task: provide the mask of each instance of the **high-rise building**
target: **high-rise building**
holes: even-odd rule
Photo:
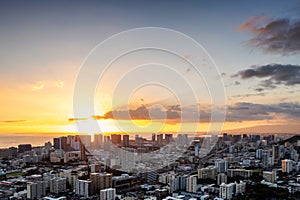
[[[274,135],[267,135],[269,136],[264,136],[264,139],[268,141],[269,142],[274,141],[275,137]]]
[[[61,149],[60,138],[53,138],[53,143],[54,149]]]
[[[180,146],[184,146],[188,145],[189,141],[188,140],[188,134],[178,134],[177,139],[177,144]]]
[[[72,172],[67,175],[68,177],[67,179],[68,183],[73,191],[74,189],[75,191],[76,187],[78,178],[78,175],[76,171],[75,171],[73,172]]]
[[[37,197],[37,183],[27,183],[27,198],[30,199],[36,199]]]
[[[263,177],[265,181],[273,183],[276,182],[276,177],[277,179],[276,175],[277,177],[276,169],[274,169],[270,172],[271,171],[263,171]]]
[[[91,171],[92,173],[96,173],[101,171],[101,165],[99,164],[91,164]]]
[[[297,142],[296,146],[299,147],[300,147],[300,140],[297,140]]]
[[[91,194],[95,194],[95,193],[99,192],[99,190],[108,188],[112,187],[112,174],[104,173],[92,173],[90,174],[91,186]]]
[[[31,151],[32,149],[32,148],[31,144],[22,144],[18,145],[18,152],[20,153],[24,153],[26,151]]]
[[[229,177],[233,177],[240,176],[246,178],[248,178],[252,176],[253,175],[253,171],[251,170],[247,170],[243,168],[239,169],[240,168],[236,169],[228,169],[227,172],[227,176]]]
[[[194,150],[194,156],[197,157],[199,156],[199,146],[197,145],[195,145]]]
[[[0,149],[0,159],[6,158],[7,159],[11,159],[12,157],[12,150],[8,149]]]
[[[262,155],[262,166],[265,168],[267,168],[269,165],[270,152],[267,150],[263,150]]]
[[[100,190],[100,200],[115,200],[116,194],[116,189],[114,188],[108,188],[106,189]]]
[[[226,185],[227,181],[227,175],[223,173],[219,173],[221,174],[218,174],[217,179],[217,184],[220,185],[223,183],[225,183]]]
[[[90,196],[91,192],[91,181],[89,180],[79,180],[78,178],[76,185],[75,193],[80,196],[85,197],[83,198],[88,198]]]
[[[173,174],[169,176],[169,180],[168,180],[170,187],[170,192],[173,193],[179,190],[179,181],[176,175],[174,174]]]
[[[80,150],[80,148],[79,135],[72,136],[68,135],[70,136],[67,136],[67,143],[70,147],[71,148],[75,150]]]
[[[128,147],[129,145],[129,135],[123,135],[123,145],[124,147]]]
[[[103,135],[101,134],[95,134],[94,137],[94,147],[96,148],[100,148],[102,146],[103,140]]]
[[[67,137],[62,137],[60,138],[61,142],[61,149],[66,150],[68,150]]]
[[[44,182],[42,181],[37,181],[37,198],[41,197],[46,195],[46,186]]]
[[[251,136],[251,140],[252,142],[256,142],[260,140],[260,135],[251,135],[250,138]]]
[[[228,184],[222,183],[220,186],[219,193],[219,197],[223,199],[229,200],[233,198],[232,197],[234,193],[235,187],[235,183],[232,183]]]
[[[66,178],[56,177],[54,179],[53,177],[50,181],[50,192],[58,194],[65,191],[66,189]]]
[[[169,183],[170,187],[170,190],[172,193],[176,191],[181,191],[186,190],[186,183],[188,176],[189,175],[183,174],[185,175],[180,174],[178,175],[172,174],[168,174],[166,177],[165,183]],[[163,182],[165,181],[160,181]]]
[[[274,160],[275,163],[278,163],[280,160],[280,154],[281,156],[280,150],[280,146],[278,145],[273,145],[272,148],[272,156]]]
[[[80,139],[83,145],[84,143],[85,147],[91,147],[91,135],[79,135]]]
[[[143,144],[143,140],[144,140],[142,136],[138,135],[135,135],[135,141],[136,145],[142,145]]]
[[[162,144],[163,140],[163,134],[158,134],[157,137],[157,142],[160,146]]]
[[[68,148],[68,146],[67,139],[68,141],[67,137],[60,137],[58,138],[53,138],[54,148],[56,149],[63,150],[67,150]]]
[[[110,142],[111,140],[110,136],[104,136],[104,142]]]
[[[228,162],[222,159],[218,159],[216,160],[215,161],[215,165],[217,169],[217,172],[220,173],[226,173],[227,171],[228,166]]]
[[[209,166],[205,168],[198,169],[198,178],[201,179],[207,179],[207,178],[211,179],[215,179],[217,174],[217,168],[214,166]]]
[[[44,144],[45,149],[50,150],[52,147],[52,145],[50,141],[46,142]]]
[[[284,158],[285,153],[286,149],[284,145],[280,145],[279,148],[279,153],[280,159]]]
[[[236,187],[235,192],[237,194],[241,194],[245,193],[246,189],[246,183],[242,181],[238,182],[240,183],[236,183]]]
[[[261,149],[257,149],[256,152],[256,157],[257,159],[261,159],[262,158],[262,154],[263,150]]]
[[[233,142],[237,142],[241,140],[241,135],[233,135]]]
[[[223,133],[223,137],[222,137],[224,141],[227,141],[228,139],[228,134],[227,133]]]
[[[110,140],[110,136],[104,136],[103,144],[104,142],[103,146],[104,144],[104,149],[108,150],[110,147],[111,141]]]
[[[154,143],[156,140],[156,134],[154,133],[152,133],[152,142]]]
[[[236,145],[232,145],[228,147],[230,148],[228,149],[230,154],[232,154],[236,151],[235,146]]]
[[[111,142],[114,144],[121,144],[121,135],[119,134],[112,134],[111,137]]]
[[[165,142],[168,143],[172,142],[173,140],[173,134],[165,134]]]
[[[135,149],[129,148],[122,148],[121,151],[121,166],[123,170],[130,171],[135,167],[135,157],[134,155]]]
[[[157,181],[157,179],[158,175],[156,170],[151,170],[153,171],[143,171],[139,173],[138,172],[138,177],[139,179],[144,181],[148,183],[153,183]]]
[[[178,183],[178,189],[181,190],[181,191],[186,189],[186,186],[188,175],[177,175]]]
[[[291,173],[289,172],[293,171],[293,161],[289,159],[284,159],[286,160],[282,160],[282,172]]]
[[[12,156],[15,157],[18,155],[18,148],[14,147],[9,147],[9,150],[11,150]]]
[[[30,199],[35,199],[40,198],[46,195],[46,190],[45,183],[42,181],[38,181],[36,182],[31,182],[27,183],[27,198]]]
[[[198,186],[197,183],[197,175],[191,175],[193,176],[189,176],[186,181],[186,191],[188,192],[197,193]]]

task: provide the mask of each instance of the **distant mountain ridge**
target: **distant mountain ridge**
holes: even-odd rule
[[[223,132],[234,133],[258,133],[275,134],[285,134],[283,133],[290,134],[296,134],[300,133],[300,125],[258,125],[260,126],[255,126],[243,128],[233,129],[223,130]]]
[[[300,140],[300,135],[297,135],[293,136],[285,140],[279,142],[279,144],[284,144],[286,142],[293,143],[297,143],[298,140]]]

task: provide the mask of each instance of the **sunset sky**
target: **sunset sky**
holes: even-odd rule
[[[118,80],[112,75],[120,73],[137,60],[134,56],[119,60],[109,76],[105,77],[101,86],[102,90],[97,92],[95,98],[96,113],[91,113],[79,118],[73,115],[73,95],[74,87],[82,62],[94,47],[109,37],[125,30],[142,27],[161,27],[175,30],[190,36],[204,47],[218,67],[222,76],[226,93],[227,105],[227,114],[223,130],[227,131],[237,129],[253,132],[297,132],[300,128],[297,124],[300,118],[300,2],[295,0],[286,1],[272,0],[258,1],[221,1],[213,0],[209,1],[117,1],[109,2],[85,1],[0,1],[0,87],[1,94],[0,103],[0,134],[14,133],[27,134],[65,132],[76,132],[75,122],[82,123],[91,120],[97,120],[103,132],[119,132],[116,122],[130,132],[175,132],[183,125],[182,131],[189,132],[196,122],[187,120],[183,122],[177,121],[184,107],[192,113],[194,107],[187,101],[182,105],[170,98],[171,94],[161,88],[145,87],[130,97],[129,105],[112,106],[111,86]],[[203,117],[200,121],[200,128],[196,131],[206,131],[209,125],[206,106],[201,110]],[[167,111],[167,120],[154,119],[151,126],[147,114],[149,110],[155,114]],[[126,108],[130,108],[131,117],[135,126],[131,124],[131,120],[122,115]],[[184,67],[182,72],[193,81],[193,71],[187,71]],[[154,78],[155,67],[152,67],[148,78]],[[194,55],[187,53],[185,59],[192,60]],[[112,110],[120,114],[119,117],[112,116]],[[209,103],[205,100],[199,104],[205,105]],[[153,57],[157,58],[160,56],[150,52]],[[124,87],[131,87],[125,81]],[[138,58],[145,56],[137,54]]]

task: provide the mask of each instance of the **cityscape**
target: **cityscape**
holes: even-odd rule
[[[202,157],[199,153],[205,139],[201,137],[190,138],[188,134],[178,134],[176,138],[171,134],[153,134],[150,141],[137,135],[131,140],[128,135],[113,134],[105,137],[100,134],[95,134],[92,142],[90,135],[63,136],[47,142],[42,146],[33,146],[29,144],[19,144],[18,147],[13,147],[0,150],[1,168],[1,198],[16,199],[147,199],[168,199],[172,200],[187,199],[263,199],[272,198],[287,199],[298,198],[300,194],[299,154],[300,148],[300,136],[289,136],[234,134],[223,133],[218,139],[217,143],[211,152]],[[162,146],[173,145],[172,152],[179,148],[182,153],[178,155],[175,161],[169,164],[164,160],[170,158],[169,152],[161,151],[157,152]],[[153,151],[157,157],[164,156],[163,160],[153,158],[147,161],[148,167],[141,163],[139,157],[144,154]],[[113,149],[117,146],[119,150]]]
[[[26,1],[10,0],[0,2],[0,200],[235,200],[300,200],[300,0],[260,0],[242,1],[238,0],[222,1],[216,0],[162,1],[118,0],[110,1],[94,0],[86,1],[78,0]]]

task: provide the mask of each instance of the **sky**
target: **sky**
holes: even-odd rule
[[[203,1],[115,1],[108,2],[94,1],[1,1],[0,6],[0,105],[0,134],[27,134],[67,132],[78,132],[76,124],[87,124],[97,122],[103,132],[173,132],[180,131],[184,132],[195,131],[203,132],[216,129],[224,131],[272,132],[295,133],[300,129],[297,123],[300,117],[300,68],[299,64],[300,44],[300,2],[296,0],[285,1],[273,0],[257,1]],[[223,82],[226,99],[226,120],[210,123],[212,102],[210,94],[205,88],[205,81],[198,79],[194,71],[189,68],[186,61],[192,61],[198,55],[188,52],[179,59],[163,52],[153,51],[142,51],[120,58],[110,69],[99,83],[95,96],[95,113],[86,112],[85,116],[74,116],[73,107],[75,86],[84,60],[97,45],[113,35],[124,31],[143,27],[159,27],[178,31],[194,39],[207,51],[212,59],[208,64],[217,66]],[[155,64],[145,66],[144,71],[136,71],[120,82],[121,77],[134,65],[152,62],[159,62],[173,66],[179,71],[179,78],[170,74],[163,66]],[[173,94],[169,89],[158,84],[142,85],[143,80],[170,81],[175,89]],[[182,76],[198,87],[195,88],[196,102],[190,101],[193,97],[181,81]],[[121,41],[112,47],[112,51],[125,44],[134,44],[143,37]],[[114,88],[116,83],[121,83],[119,91],[115,97]],[[108,47],[106,53],[97,56],[107,57],[111,51]],[[216,113],[221,113],[222,109],[217,108]],[[201,119],[195,120],[199,113]],[[90,132],[98,132],[101,130],[90,130]],[[178,101],[178,96],[183,100]],[[182,122],[182,116],[186,117]]]

